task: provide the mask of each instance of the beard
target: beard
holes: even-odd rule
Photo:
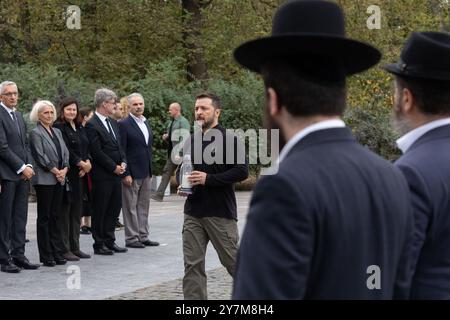
[[[404,135],[413,129],[413,128],[409,120],[404,116],[402,112],[395,110],[401,110],[399,103],[400,102],[395,102],[395,106],[391,116],[391,125],[395,132],[396,132],[402,136]]]
[[[269,130],[278,130],[279,132],[279,151],[281,152],[282,148],[283,149],[287,142],[283,133],[280,127],[269,113],[269,109],[268,104],[265,109],[264,120],[264,128],[268,129]],[[269,131],[269,136],[271,136],[270,133]]]
[[[203,130],[207,130],[211,128],[214,122],[214,116],[210,117],[212,118],[206,119],[207,118],[200,119],[196,119],[196,122],[199,127]]]

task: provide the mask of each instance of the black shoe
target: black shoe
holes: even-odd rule
[[[117,253],[123,253],[128,251],[128,249],[121,247],[120,248],[117,244],[113,243],[112,245],[106,245],[107,248]]]
[[[114,253],[113,251],[105,247],[100,247],[102,248],[94,248],[94,254],[101,255],[113,255]]]
[[[138,241],[133,242],[125,245],[127,246],[125,247],[134,248],[145,248],[145,245],[142,243]]]
[[[159,202],[163,202],[163,197],[158,196],[154,194],[150,196],[151,199],[156,201]]]
[[[141,243],[146,246],[157,246],[161,245],[157,242],[149,240],[144,240],[146,241],[142,241]]]
[[[90,255],[85,253],[80,250],[78,251],[74,251],[73,254],[81,259],[88,259],[92,257]]]
[[[68,261],[64,258],[55,258],[55,261],[56,265],[65,265],[67,262]]]
[[[24,257],[25,258],[20,259],[16,258],[13,258],[13,263],[17,266],[23,269],[30,270],[34,270],[39,268],[41,266],[38,264],[34,264],[30,263],[28,259]]]
[[[12,262],[10,260],[9,262],[5,264],[1,264],[0,270],[2,271],[0,272],[13,273],[18,273],[22,270]]]
[[[27,243],[31,241],[29,239],[25,239],[25,243]]]
[[[73,253],[69,251],[70,252],[68,252],[64,254],[63,253],[63,258],[67,260],[68,261],[78,261],[81,259],[78,256]]]
[[[44,266],[49,267],[54,267],[56,264],[57,263],[53,260],[46,260],[48,261],[44,261],[42,262]]]
[[[90,228],[86,226],[84,226],[80,228],[80,234],[84,234],[88,235],[91,234]]]

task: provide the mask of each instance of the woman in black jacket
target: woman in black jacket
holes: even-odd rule
[[[69,151],[69,157],[70,169],[67,176],[72,191],[66,193],[63,206],[65,220],[61,221],[61,229],[66,250],[64,257],[69,261],[76,261],[82,258],[90,258],[90,256],[80,250],[79,242],[80,230],[80,223],[83,200],[83,186],[82,179],[92,168],[88,152],[89,142],[84,129],[80,122],[79,103],[74,99],[69,97],[63,99],[59,105],[59,114],[58,119],[54,126],[61,130],[63,137]]]

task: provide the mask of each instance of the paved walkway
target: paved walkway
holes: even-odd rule
[[[38,270],[31,271],[25,270],[17,274],[0,273],[0,299],[18,299],[22,300],[39,299],[74,299],[87,300],[110,299],[182,299],[181,279],[183,275],[183,262],[181,233],[183,218],[182,210],[184,203],[184,199],[176,195],[172,195],[160,203],[152,201],[150,208],[150,239],[162,243],[160,247],[148,247],[144,249],[131,249],[126,253],[109,256],[100,256],[96,255],[92,258],[51,268],[41,266]],[[221,266],[216,253],[210,244],[207,252],[206,267],[209,278],[208,283],[209,299],[229,299],[231,291],[231,278]],[[27,230],[27,236],[30,240],[26,248],[26,254],[32,263],[38,263],[38,258],[36,238],[36,203],[30,203]],[[243,231],[250,196],[250,192],[237,192],[237,199],[238,203],[239,231]],[[91,235],[80,235],[81,250],[93,255]],[[116,231],[117,243],[124,246],[124,231]]]
[[[182,278],[169,281],[145,288],[111,297],[108,300],[183,300],[182,283]],[[208,285],[208,300],[230,300],[232,289],[232,280],[225,268],[220,267],[215,269],[207,271]]]

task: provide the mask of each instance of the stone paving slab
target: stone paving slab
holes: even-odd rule
[[[180,281],[184,273],[181,232],[182,228],[184,199],[176,195],[172,195],[161,202],[151,201],[149,222],[150,228],[150,239],[162,243],[160,247],[147,247],[143,249],[129,249],[128,253],[121,253],[110,256],[103,256],[93,255],[93,241],[91,235],[80,235],[81,249],[94,257],[87,259],[52,268],[42,266],[37,270],[24,270],[17,274],[9,274],[0,272],[0,300],[37,300],[45,299],[68,300],[99,300],[122,295],[142,289],[148,295],[148,299],[173,299],[178,299],[175,295],[178,291],[166,293],[159,289],[158,294],[150,294],[148,289],[160,285],[169,288],[173,287],[172,281]],[[27,238],[31,240],[26,246],[26,254],[31,262],[38,263],[38,255],[36,237],[36,203],[30,203],[27,230]],[[238,226],[241,234],[245,224],[249,200],[251,192],[237,192],[238,212]],[[209,244],[206,259],[206,271],[215,270],[221,266],[215,250]],[[80,289],[74,288],[72,280],[76,274],[71,267],[80,273]],[[117,243],[124,246],[124,230],[116,231]],[[213,271],[211,278],[214,282],[214,276],[221,271]],[[214,289],[212,289],[210,298],[214,299]],[[131,300],[133,295],[128,295]]]
[[[108,300],[183,300],[182,282],[182,278],[170,281],[146,288],[141,289],[131,292],[122,294],[108,298]],[[232,292],[232,278],[228,273],[225,268],[221,267],[214,269],[207,272],[208,286],[208,300],[229,300]]]

